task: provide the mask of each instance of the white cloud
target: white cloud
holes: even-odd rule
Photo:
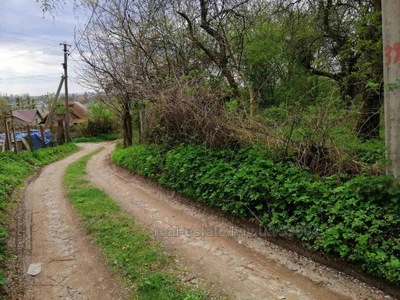
[[[44,20],[39,4],[32,0],[2,0],[2,10],[0,10],[0,17],[3,21],[0,30],[0,94],[22,94],[39,95],[56,92],[63,69],[61,64],[63,63],[63,48],[58,43],[66,41],[73,45],[74,33],[74,28],[83,24],[83,14],[77,19],[79,12],[73,11],[72,7],[65,6],[63,11],[52,17],[47,15]],[[73,61],[69,61],[69,92],[74,93],[80,93],[86,90],[75,82],[76,75]]]

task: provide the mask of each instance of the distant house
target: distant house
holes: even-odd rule
[[[87,110],[85,106],[82,103],[75,101],[68,103],[70,114],[70,124],[76,124],[87,121],[88,119]]]
[[[12,114],[14,118],[14,123],[16,127],[25,127],[29,125],[30,126],[34,127],[38,125],[43,121],[43,117],[39,110],[37,109],[27,109],[25,110],[14,110],[13,109]]]
[[[68,103],[69,111],[69,117],[70,125],[75,125],[84,122],[88,120],[88,116],[86,107],[82,104],[81,103],[76,101],[73,101]],[[56,112],[55,113],[52,118],[52,125],[56,125],[59,121],[64,120],[64,113],[61,114]],[[46,115],[42,122],[43,125],[47,120],[48,115]]]

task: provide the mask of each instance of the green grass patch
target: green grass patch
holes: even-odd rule
[[[192,300],[205,298],[202,292],[191,290],[182,283],[169,271],[171,267],[171,257],[167,256],[158,242],[154,241],[149,233],[121,210],[119,206],[104,192],[92,186],[90,182],[84,178],[86,173],[85,169],[88,161],[97,151],[84,157],[73,164],[67,169],[64,181],[67,187],[67,196],[81,217],[85,229],[91,236],[97,246],[101,249],[108,264],[123,278],[128,281],[129,285],[134,287],[133,298],[138,299],[173,299]]]
[[[153,179],[165,186],[226,212],[245,219],[256,218],[260,221],[260,226],[267,228],[270,233],[290,239],[297,239],[311,250],[336,256],[361,266],[367,273],[387,280],[400,286],[400,188],[393,188],[393,177],[361,175],[351,178],[343,174],[323,178],[308,172],[292,162],[273,158],[269,152],[252,147],[245,148],[235,151],[230,149],[220,150],[208,149],[202,146],[182,145],[169,149],[154,145],[140,145],[125,149],[117,149],[112,156],[115,163],[131,171]],[[380,155],[379,145],[376,152]]]
[[[110,134],[100,134],[96,136],[92,137],[80,137],[74,138],[71,140],[75,143],[92,143],[108,141],[113,141],[119,139],[119,134],[115,134],[114,133]]]
[[[78,150],[78,147],[74,144],[64,144],[64,145],[51,148],[40,149],[40,150],[33,152],[21,152],[18,155],[12,152],[8,152],[0,153],[0,286],[3,286],[7,283],[3,273],[4,267],[2,263],[7,255],[6,246],[7,238],[8,238],[5,227],[7,210],[12,209],[13,204],[8,201],[13,191],[22,184],[28,176],[42,167],[68,155]],[[0,290],[0,294],[4,292],[1,288]]]

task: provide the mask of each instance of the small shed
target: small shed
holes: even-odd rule
[[[23,127],[24,128],[29,125],[34,127],[39,125],[43,120],[43,116],[42,115],[38,109],[28,109],[24,110],[14,110],[12,111],[12,115],[14,119],[14,123],[17,128]]]

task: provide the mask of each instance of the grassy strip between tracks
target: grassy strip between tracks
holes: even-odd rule
[[[171,257],[167,256],[160,245],[152,239],[150,234],[122,211],[118,205],[104,192],[94,187],[85,177],[87,161],[101,149],[82,158],[73,164],[67,169],[64,181],[67,187],[67,196],[81,217],[85,229],[90,235],[96,244],[101,250],[109,266],[127,281],[128,285],[133,286],[132,297],[136,299],[180,299],[189,300],[206,298],[205,294],[197,290],[193,290],[186,286],[170,271],[172,262]]]

